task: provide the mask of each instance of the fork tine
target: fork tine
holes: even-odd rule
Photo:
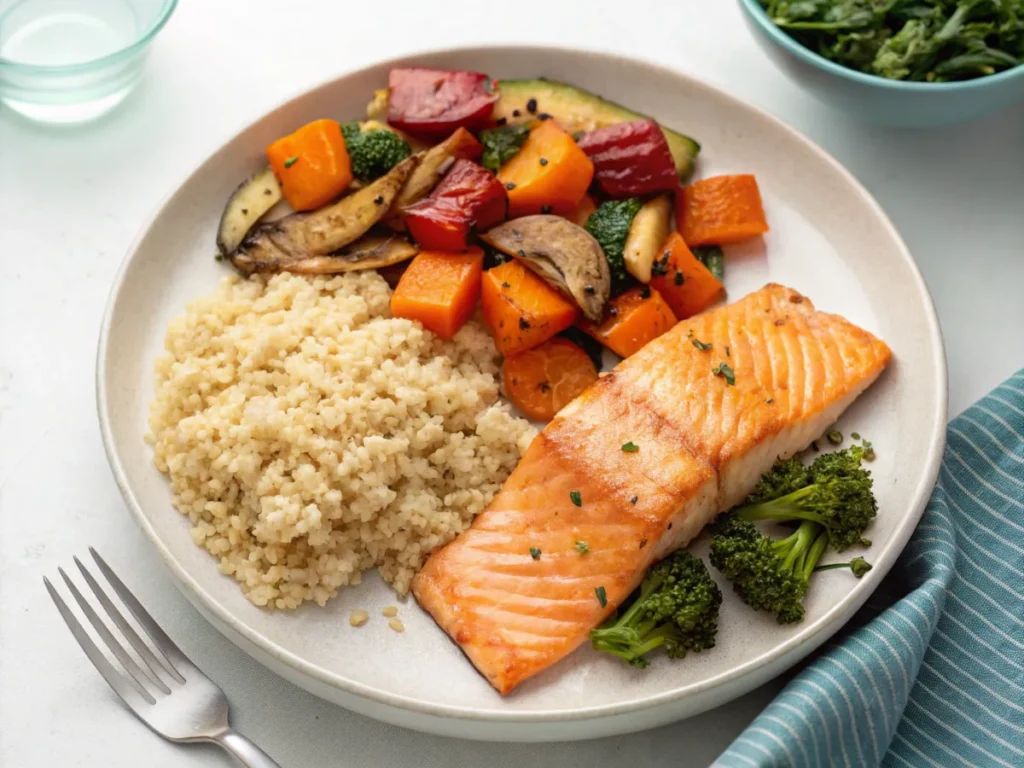
[[[144,663],[151,673],[151,677],[164,693],[171,693],[169,689],[158,674],[156,668],[164,669],[165,667],[130,625],[83,564],[75,555],[73,559],[95,595],[109,616],[128,641],[136,650]],[[170,674],[182,684],[185,679],[171,667],[166,672]]]
[[[145,674],[128,654],[106,626],[102,620],[61,567],[58,571],[85,615],[105,644],[122,665],[130,677],[152,698],[152,693],[147,690],[146,683],[147,678]],[[165,685],[165,692],[169,692]]]
[[[147,691],[122,675],[109,663],[104,655],[97,647],[53,586],[48,578],[44,576],[43,579],[48,592],[71,632],[87,656],[101,675],[122,699],[131,707],[136,707],[143,703],[154,704],[155,700]]]
[[[90,553],[108,581],[150,638],[171,667],[184,680],[180,672],[192,670],[199,671],[171,639],[166,634],[152,617],[95,550],[89,546]]]

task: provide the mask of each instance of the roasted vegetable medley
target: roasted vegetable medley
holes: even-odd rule
[[[245,275],[281,271],[316,274],[379,268],[393,286],[392,314],[417,321],[441,338],[451,338],[479,307],[504,362],[503,382],[506,395],[529,417],[546,421],[597,379],[601,346],[625,358],[684,319],[706,309],[724,296],[724,257],[720,248],[768,231],[757,183],[750,175],[718,176],[689,184],[700,144],[646,116],[569,85],[542,79],[499,81],[481,73],[411,67],[391,70],[386,87],[372,94],[365,120],[319,118],[274,141],[266,150],[268,166],[247,179],[229,199],[216,240],[221,257]],[[292,209],[275,218],[271,212],[286,205]]]

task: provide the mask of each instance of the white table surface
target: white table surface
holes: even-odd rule
[[[782,117],[832,152],[876,195],[906,238],[931,288],[942,322],[950,360],[950,415],[957,413],[1024,363],[1024,141],[1024,105],[970,125],[929,132],[894,131],[861,126],[813,101],[773,67],[748,36],[735,3],[724,0],[639,0],[581,3],[559,0],[358,3],[304,0],[184,0],[156,43],[145,80],[115,114],[92,126],[60,130],[35,126],[0,108],[0,692],[0,764],[3,768],[226,766],[231,761],[212,748],[172,746],[153,735],[127,713],[75,644],[42,589],[41,579],[93,544],[112,562],[156,617],[229,694],[236,723],[286,766],[434,767],[521,766],[672,766],[708,764],[772,697],[779,682],[687,722],[636,735],[576,744],[499,746],[428,736],[377,723],[323,702],[269,673],[211,629],[180,593],[130,518],[107,469],[94,412],[93,366],[98,327],[111,278],[141,223],[189,169],[240,128],[288,96],[354,67],[417,49],[494,42],[538,42],[585,46],[651,58],[705,79]]]

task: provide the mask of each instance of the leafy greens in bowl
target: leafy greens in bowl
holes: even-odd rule
[[[1024,0],[759,0],[773,23],[811,50],[831,61],[860,71],[894,80],[944,82],[986,76],[1024,63]]]
[[[1024,9],[1024,0],[739,0],[748,24],[765,51],[818,98],[869,122],[912,127],[923,127],[959,122],[992,112],[1024,97]]]

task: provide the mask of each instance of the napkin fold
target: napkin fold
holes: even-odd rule
[[[809,663],[717,760],[714,768],[806,766],[1024,766],[1024,370],[1020,371],[950,423],[939,479],[918,528],[895,567],[845,632]]]

